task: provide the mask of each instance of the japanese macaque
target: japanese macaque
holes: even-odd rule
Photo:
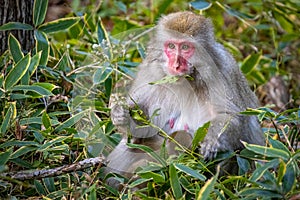
[[[138,107],[149,120],[153,124],[161,129],[185,147],[189,147],[196,130],[209,120],[211,124],[207,134],[200,144],[200,153],[207,159],[215,159],[217,152],[235,151],[243,148],[241,141],[254,144],[264,145],[264,138],[258,121],[255,116],[246,116],[238,113],[249,107],[254,108],[258,106],[256,97],[249,87],[245,78],[240,71],[238,66],[231,54],[227,52],[223,46],[215,41],[212,24],[209,19],[191,12],[178,12],[163,17],[159,20],[155,33],[148,46],[146,59],[140,64],[139,69],[126,98],[125,106],[120,103],[112,103],[111,117],[113,122],[121,132],[131,135],[133,143],[146,145],[157,150],[164,140],[155,127],[151,126],[146,127],[131,116],[132,108]],[[122,141],[108,157],[108,165],[113,171],[133,173],[135,168],[152,159],[144,154],[135,152],[126,146],[127,139],[125,135]],[[167,148],[172,154],[176,145],[167,142]],[[180,133],[180,139],[176,139],[175,133]]]

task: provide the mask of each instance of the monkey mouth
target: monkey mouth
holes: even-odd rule
[[[193,70],[194,70],[193,64],[189,62],[186,63],[188,64],[184,66],[182,65],[176,65],[178,66],[168,68],[168,70],[169,74],[175,76],[179,76],[190,75]]]

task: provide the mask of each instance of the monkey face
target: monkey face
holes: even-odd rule
[[[164,53],[166,54],[168,62],[167,67],[167,71],[172,75],[182,75],[189,74],[192,65],[189,61],[189,59],[193,56],[195,48],[193,44],[191,42],[183,40],[167,40],[164,44]]]

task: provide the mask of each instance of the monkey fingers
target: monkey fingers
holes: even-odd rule
[[[200,151],[203,156],[205,160],[212,160],[216,157],[218,150],[219,152],[220,143],[216,140],[214,140],[209,141],[203,141],[205,142],[201,143],[201,147]]]

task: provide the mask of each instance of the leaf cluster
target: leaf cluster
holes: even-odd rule
[[[261,85],[274,75],[283,75],[286,80],[291,80],[291,95],[296,104],[300,94],[296,78],[299,60],[299,3],[291,0],[281,1],[249,1],[245,4],[239,1],[196,1],[190,2],[163,0],[150,3],[141,0],[135,1],[104,1],[100,4],[94,0],[91,5],[80,7],[78,0],[73,1],[74,12],[67,17],[50,22],[44,23],[48,2],[44,0],[34,0],[33,25],[12,22],[0,26],[0,31],[17,30],[34,30],[35,48],[28,52],[23,52],[19,41],[11,34],[8,40],[9,48],[0,58],[0,198],[11,198],[24,199],[29,198],[60,199],[64,198],[73,199],[129,199],[136,197],[143,199],[285,199],[299,197],[299,154],[299,136],[300,111],[297,107],[278,113],[267,107],[246,110],[243,114],[257,115],[263,124],[267,143],[265,147],[244,143],[245,151],[220,154],[215,161],[205,162],[197,152],[197,145],[206,135],[209,123],[198,129],[191,151],[183,153],[184,149],[178,147],[178,151],[182,152],[177,158],[166,156],[164,144],[159,154],[144,146],[131,144],[131,148],[137,148],[147,153],[157,161],[139,169],[137,173],[140,177],[130,180],[117,174],[105,176],[102,168],[95,166],[84,170],[53,177],[31,180],[20,181],[7,176],[2,176],[2,172],[9,172],[52,168],[109,153],[120,140],[120,136],[113,126],[109,116],[109,99],[112,93],[126,94],[126,84],[132,80],[139,62],[145,57],[145,49],[149,31],[160,15],[170,12],[184,10],[189,8],[208,16],[214,16],[213,21],[216,25],[216,36],[236,57],[242,70],[252,85]],[[235,176],[219,176],[218,162],[234,157],[239,166],[239,174]],[[118,191],[104,182],[110,176],[116,176],[120,183],[125,185],[124,191]],[[169,83],[174,81],[168,78],[155,84]],[[118,87],[121,81],[123,87]]]

